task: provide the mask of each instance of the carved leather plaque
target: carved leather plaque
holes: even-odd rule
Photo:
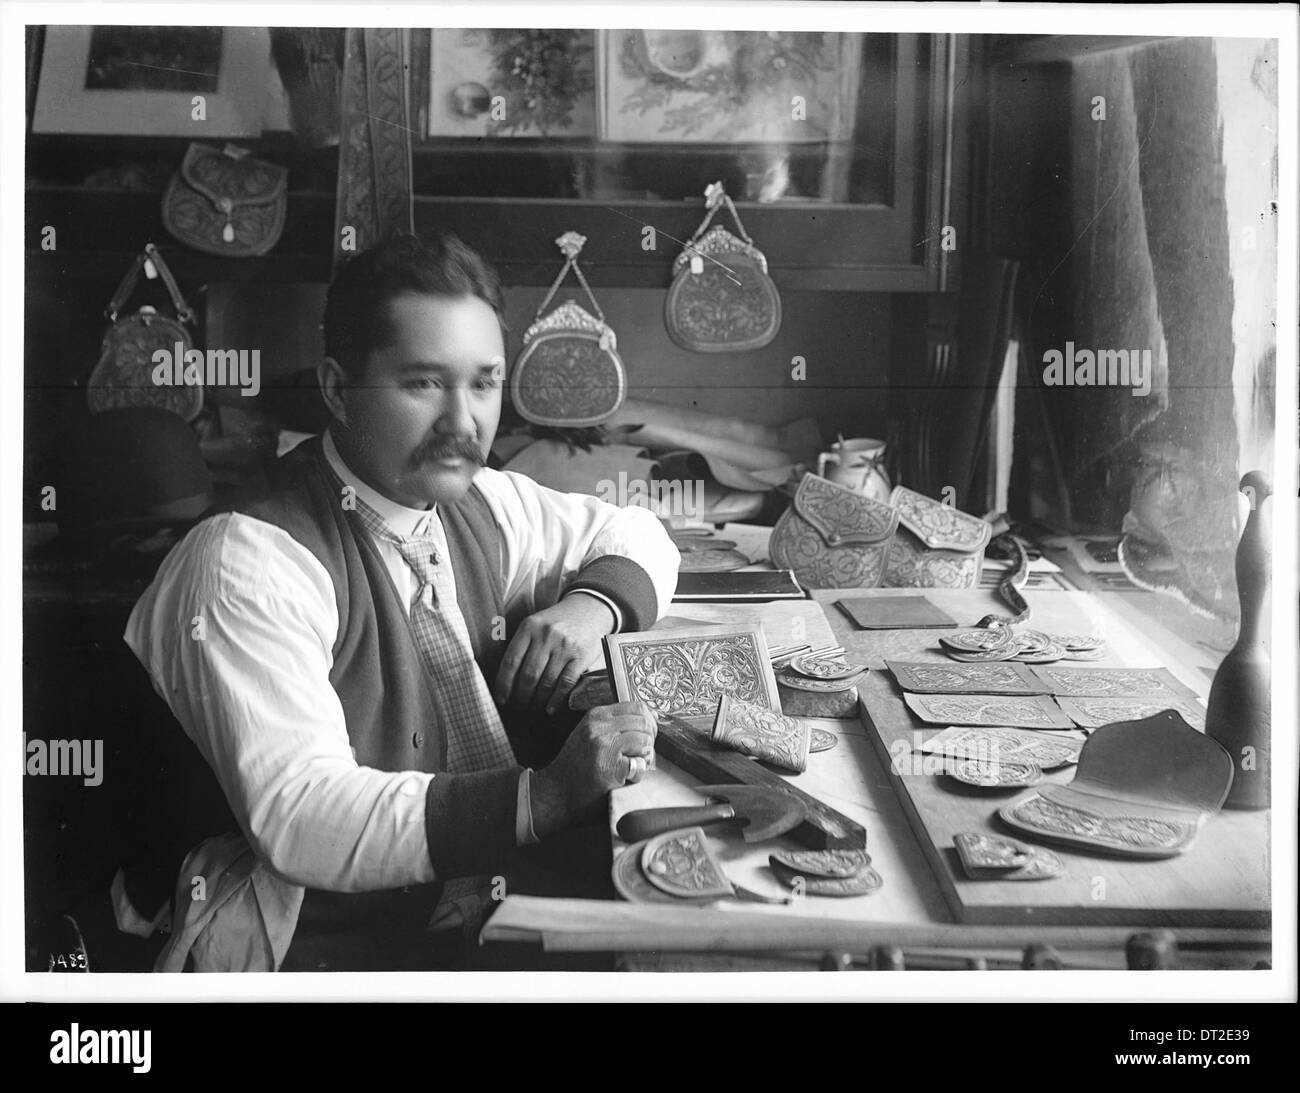
[[[998,696],[942,694],[926,695],[908,693],[903,696],[911,710],[923,720],[933,724],[1024,727],[1042,729],[1073,729],[1074,725],[1048,696]]]
[[[1175,699],[1162,700],[1158,699],[1150,700],[1093,697],[1063,698],[1057,700],[1062,710],[1081,728],[1092,729],[1118,722],[1143,720],[1165,709],[1173,709],[1194,728],[1204,731],[1205,711],[1198,706]]]
[[[1012,695],[1038,695],[1048,693],[1048,688],[1023,666],[1006,662],[963,664],[953,664],[922,662],[917,663],[887,660],[886,664],[904,690],[925,693]]]
[[[1177,681],[1167,669],[1124,669],[1037,667],[1032,670],[1035,676],[1044,683],[1052,694],[1071,698],[1088,697],[1121,698],[1154,701],[1161,698],[1180,699],[1195,698],[1194,693]]]
[[[1020,762],[1033,764],[1045,770],[1077,762],[1082,744],[1071,738],[1011,728],[964,726],[945,729],[921,745],[921,752],[994,762]]]
[[[690,718],[714,718],[723,694],[780,713],[780,704],[761,626],[756,624],[731,630],[716,628],[690,628],[611,635],[605,639],[606,658],[618,701],[644,701],[658,714],[670,714]]]

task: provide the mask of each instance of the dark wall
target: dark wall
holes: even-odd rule
[[[777,339],[762,349],[733,354],[698,354],[678,348],[666,334],[663,311],[665,292],[656,289],[598,290],[597,298],[618,339],[618,347],[628,372],[631,397],[693,408],[775,426],[808,414],[817,419],[824,435],[883,435],[887,397],[887,368],[890,330],[888,297],[877,294],[789,292],[782,295],[783,321]],[[512,354],[546,293],[532,288],[507,293]],[[804,357],[807,380],[792,380],[792,358]]]

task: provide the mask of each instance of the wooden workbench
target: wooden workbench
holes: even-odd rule
[[[751,959],[742,953],[781,951],[783,958],[757,961],[760,967],[803,966],[827,950],[863,953],[878,945],[902,945],[912,951],[963,951],[1015,962],[1026,945],[1039,941],[1073,952],[1076,966],[1124,968],[1123,940],[1139,929],[1169,926],[1171,917],[1158,911],[1148,916],[1120,878],[1110,914],[1000,917],[996,910],[963,923],[933,858],[934,848],[918,832],[872,729],[860,721],[816,721],[840,737],[836,749],[811,756],[808,771],[789,780],[867,827],[868,849],[885,886],[875,895],[846,899],[803,898],[787,908],[726,901],[706,909],[509,898],[494,918],[485,937],[540,938],[549,949],[620,949],[624,966],[637,969],[734,968]],[[1216,918],[1212,909],[1176,927],[1183,967],[1249,967],[1268,956],[1268,813],[1224,813],[1210,821],[1200,843],[1219,855],[1233,851],[1235,884],[1223,902],[1259,915]],[[1213,650],[1192,648],[1128,610],[1114,610],[1106,594],[1061,591],[1034,596],[1034,625],[1061,632],[1095,633],[1106,637],[1109,656],[1094,666],[1166,667],[1204,700],[1216,658]],[[884,658],[944,659],[934,646],[936,631],[858,631],[832,603],[843,596],[917,595],[916,589],[819,592],[795,614],[820,604],[834,636],[854,658],[882,670]],[[702,803],[691,778],[664,761],[640,783],[611,794],[611,829],[625,810]],[[773,843],[751,846],[724,825],[711,830],[711,842],[732,882],[767,895],[786,894],[766,866]],[[1001,607],[990,592],[925,590],[924,594],[964,626]],[[789,636],[791,604],[753,606],[775,644]],[[1152,864],[1096,859],[1109,877],[1153,868]],[[1086,883],[1097,870],[1083,855],[1061,850]],[[873,672],[864,694],[894,687],[884,671]],[[967,826],[986,813],[990,826],[996,802],[961,820]],[[673,612],[694,610],[695,605],[677,605]],[[613,834],[615,855],[624,846]]]

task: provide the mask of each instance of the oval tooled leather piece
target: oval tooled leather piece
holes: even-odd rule
[[[883,886],[883,879],[870,865],[851,877],[816,877],[792,871],[779,864],[773,864],[771,868],[781,882],[792,889],[801,888],[806,895],[846,898],[873,894]]]
[[[675,903],[709,902],[703,899],[692,900],[667,894],[650,883],[642,872],[641,859],[646,843],[642,841],[627,848],[615,859],[611,869],[611,878],[615,889],[622,898],[630,902]]]
[[[770,854],[769,861],[773,866],[782,866],[798,874],[827,878],[841,878],[853,876],[871,864],[872,858],[865,850],[839,849],[835,850],[779,850]]]

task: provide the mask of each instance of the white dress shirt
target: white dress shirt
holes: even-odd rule
[[[386,889],[434,881],[425,828],[425,795],[433,773],[383,771],[358,765],[349,744],[342,706],[329,680],[338,617],[332,581],[316,557],[279,527],[243,514],[222,514],[202,522],[175,547],[132,612],[124,637],[181,724],[211,766],[251,847],[276,875],[294,885],[337,891]],[[662,616],[674,592],[679,555],[658,521],[647,509],[621,509],[589,496],[557,493],[519,475],[484,468],[475,479],[500,530],[505,609],[531,613],[556,602],[583,565],[602,555],[624,556],[645,570],[655,586],[658,616]],[[324,453],[339,476],[401,536],[427,529],[446,544],[436,510],[412,510],[382,497],[351,473],[326,435]],[[408,607],[420,583],[394,545],[375,543]],[[465,625],[454,596],[440,605],[461,628]],[[527,842],[528,810],[521,807],[517,833]]]

